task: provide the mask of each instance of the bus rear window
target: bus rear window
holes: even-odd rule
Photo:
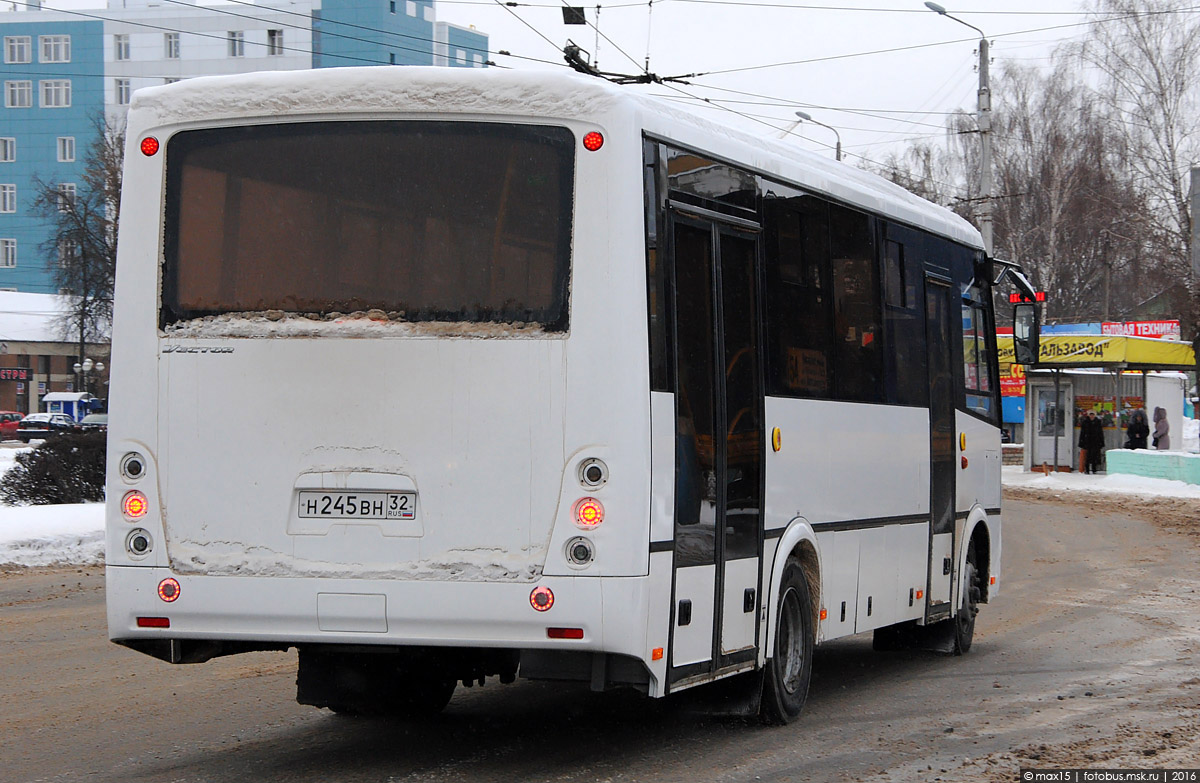
[[[563,127],[453,122],[345,121],[222,128],[180,132],[167,146],[167,198],[161,323],[165,325],[206,315],[270,311],[322,315],[379,309],[398,320],[536,324],[549,331],[565,331],[574,179],[574,136]]]

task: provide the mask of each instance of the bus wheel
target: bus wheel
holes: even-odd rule
[[[962,603],[955,621],[954,654],[959,655],[965,654],[971,649],[981,593],[979,581],[974,542],[968,545],[967,561],[963,576],[964,580],[962,595]]]
[[[801,565],[797,560],[791,558],[786,565],[780,587],[780,597],[777,609],[774,648],[766,666],[761,707],[761,717],[764,723],[782,725],[799,715],[806,699],[811,677],[812,657],[815,637],[809,590]]]

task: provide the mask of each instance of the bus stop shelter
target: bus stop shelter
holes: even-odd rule
[[[1024,404],[1024,463],[1027,470],[1034,464],[1047,464],[1068,469],[1075,464],[1078,419],[1087,409],[1096,409],[1104,422],[1107,448],[1119,448],[1124,442],[1123,429],[1133,409],[1165,407],[1171,431],[1178,438],[1182,431],[1183,401],[1187,383],[1178,375],[1151,375],[1147,373],[1176,373],[1196,371],[1195,356],[1191,344],[1173,340],[1117,335],[1048,335],[1041,337],[1038,362],[1030,369],[1013,364],[1013,338],[1001,335],[997,340],[1002,389],[1010,398],[1019,387]]]

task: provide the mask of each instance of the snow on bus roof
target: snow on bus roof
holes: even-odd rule
[[[139,139],[142,130],[161,125],[190,124],[200,120],[294,117],[298,119],[331,114],[398,113],[419,112],[496,114],[526,117],[580,118],[622,112],[638,118],[646,129],[668,136],[708,154],[733,160],[766,174],[934,232],[976,248],[983,247],[978,231],[961,217],[871,173],[800,148],[789,142],[748,133],[690,113],[684,108],[599,79],[571,73],[407,66],[334,68],[299,71],[265,71],[190,79],[164,86],[140,89],[134,94],[129,117],[130,139]]]

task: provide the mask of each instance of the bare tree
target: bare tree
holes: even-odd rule
[[[1177,272],[1186,267],[1191,240],[1191,219],[1188,206],[1188,170],[1200,155],[1200,20],[1176,0],[1093,0],[1092,13],[1094,21],[1087,41],[1070,50],[1102,76],[1098,97],[1112,112],[1113,129],[1125,139],[1134,171],[1153,208],[1147,217],[1158,234],[1159,249],[1170,253]]]
[[[86,343],[106,340],[111,326],[122,169],[125,137],[124,124],[101,115],[94,120],[95,135],[87,150],[82,184],[72,193],[63,183],[36,181],[36,203],[40,211],[53,225],[53,231],[42,247],[56,287],[69,303],[61,328],[65,334],[78,340],[79,359],[83,358]]]

